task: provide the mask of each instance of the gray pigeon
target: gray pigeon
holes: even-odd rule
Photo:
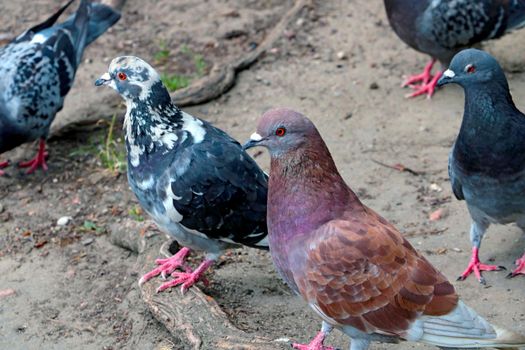
[[[460,130],[449,156],[449,174],[453,191],[457,199],[466,201],[472,220],[470,235],[472,246],[472,257],[467,268],[458,279],[463,280],[473,272],[481,283],[486,283],[480,271],[501,270],[502,266],[486,265],[481,263],[478,254],[482,238],[491,223],[505,224],[515,223],[525,231],[525,115],[517,109],[512,99],[504,72],[496,60],[486,52],[474,49],[467,49],[457,54],[439,81],[438,86],[453,83],[459,84],[465,90],[465,110]],[[525,253],[521,259],[516,260],[517,267],[508,277],[513,277],[519,274],[525,274]]]
[[[384,0],[387,16],[394,31],[408,45],[418,51],[430,55],[432,59],[421,74],[411,76],[401,85],[413,87],[415,91],[407,97],[412,97],[424,94],[431,97],[442,72],[431,75],[432,68],[436,60],[440,61],[444,69],[448,66],[453,56],[461,50],[486,40],[498,38],[513,29],[522,28],[525,24],[525,0]]]
[[[82,0],[77,11],[61,24],[55,24],[58,18],[72,2],[71,0],[45,21],[27,30],[5,46],[0,49],[0,154],[27,142],[40,139],[38,155],[32,160],[18,164],[22,167],[29,167],[27,173],[31,173],[40,166],[45,170],[47,169],[46,160],[45,142],[51,124],[57,112],[62,109],[64,99],[73,84],[75,73],[80,63],[85,47],[102,34],[120,18],[120,14],[105,5]],[[0,168],[7,166],[8,162],[2,162]]]
[[[267,176],[235,140],[219,129],[180,110],[172,101],[158,74],[149,64],[137,57],[126,56],[116,58],[110,63],[109,71],[96,81],[96,85],[108,85],[117,91],[125,100],[127,107],[125,119],[125,137],[128,156],[128,179],[131,187],[141,205],[163,231],[172,236],[184,247],[171,258],[156,261],[160,266],[142,277],[139,283],[143,283],[160,274],[164,277],[169,274],[176,278],[159,286],[158,292],[180,284],[183,292],[202,278],[204,273],[218,258],[226,248],[242,245],[267,249],[266,207],[267,187]],[[206,258],[196,270],[191,271],[184,261],[191,248],[206,251]],[[175,272],[178,267],[184,268],[186,272]]]

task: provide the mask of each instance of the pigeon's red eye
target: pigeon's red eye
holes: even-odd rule
[[[116,75],[119,77],[117,78],[121,80],[125,80],[127,79],[127,75],[125,73],[121,72],[120,72]]]
[[[473,65],[470,64],[466,66],[466,72],[470,74],[474,73],[476,71],[476,67]]]
[[[276,135],[280,137],[284,136],[286,133],[286,129],[284,127],[280,127],[276,129],[275,134]]]

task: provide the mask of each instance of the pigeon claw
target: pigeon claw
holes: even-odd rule
[[[24,162],[20,162],[18,165],[19,167],[24,168],[28,167],[26,174],[31,174],[40,167],[45,171],[47,171],[48,167],[46,163],[46,160],[48,156],[48,152],[45,149],[45,140],[41,138],[39,145],[39,149],[37,155],[32,159],[28,161]]]
[[[298,350],[337,350],[336,348],[328,346],[324,346],[324,342],[326,335],[325,333],[321,331],[316,336],[309,344],[302,344],[294,343],[292,344],[292,348]]]
[[[422,73],[409,76],[401,85],[401,87],[406,87],[408,86],[413,88],[420,84],[423,85],[427,84],[431,81],[432,77],[431,71],[436,61],[437,60],[433,59],[426,65]]]
[[[514,264],[518,267],[506,276],[508,277],[506,278],[511,278],[515,277],[519,275],[525,275],[525,253],[521,258],[516,260]]]
[[[179,285],[181,285],[181,293],[185,294],[188,289],[198,282],[201,281],[207,286],[210,282],[203,276],[205,271],[214,263],[214,260],[208,259],[203,261],[199,267],[194,271],[188,270],[185,272],[181,272],[175,271],[170,275],[175,279],[162,284],[157,290],[157,294],[169,288]]]
[[[457,279],[457,281],[463,281],[473,272],[481,285],[486,285],[486,281],[481,274],[482,271],[497,271],[506,270],[506,268],[502,266],[481,264],[478,259],[473,258],[470,262],[467,268]]]
[[[410,87],[414,89],[415,91],[410,94],[408,94],[404,97],[409,98],[410,98],[426,94],[429,99],[432,97],[435,91],[437,84],[438,81],[442,75],[442,72],[438,72],[429,82],[421,84],[421,85],[414,86],[410,85]]]
[[[159,266],[142,276],[139,281],[139,286],[140,286],[152,278],[158,276],[159,274],[165,279],[167,275],[172,274],[177,268],[182,267],[188,270],[189,268],[185,262],[186,256],[190,253],[190,249],[186,247],[182,247],[176,254],[169,258],[163,259],[158,259],[154,262]]]

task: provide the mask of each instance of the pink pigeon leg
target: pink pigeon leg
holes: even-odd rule
[[[303,350],[337,350],[332,347],[328,347],[324,346],[324,342],[328,334],[333,330],[333,326],[324,321],[323,320],[321,330],[316,336],[308,345],[298,344],[295,343],[291,345],[294,349]]]
[[[39,149],[37,155],[33,159],[26,162],[23,162],[19,163],[19,167],[26,168],[24,167],[29,167],[29,168],[26,173],[26,174],[30,174],[34,172],[38,167],[40,167],[45,171],[47,171],[48,167],[46,163],[46,159],[48,155],[48,154],[45,150],[45,139],[40,139],[39,145]]]
[[[324,346],[324,341],[326,337],[327,333],[322,330],[321,330],[312,341],[308,344],[307,345],[303,344],[299,344],[295,343],[291,345],[293,349],[302,350],[336,350],[335,348],[331,347]]]
[[[457,281],[464,281],[473,271],[478,281],[482,284],[486,284],[485,279],[481,275],[481,271],[496,271],[505,270],[505,267],[502,266],[482,264],[479,259],[479,250],[477,247],[473,247],[472,252],[472,256],[468,266],[466,270],[458,277]]]
[[[427,98],[431,98],[436,88],[438,80],[439,80],[443,73],[440,71],[428,82],[418,86],[414,86],[415,91],[412,93],[405,96],[405,97],[410,98],[425,94],[427,94]]]
[[[9,166],[9,162],[7,161],[3,161],[5,162],[0,162],[0,169],[2,169],[8,166]],[[5,173],[4,171],[0,170],[0,176],[4,175]]]
[[[160,274],[164,279],[168,275],[174,272],[179,267],[187,268],[185,260],[187,256],[190,252],[190,249],[186,247],[182,247],[176,254],[169,258],[163,259],[158,259],[155,261],[159,266],[151,271],[142,276],[139,281],[139,285],[141,285],[149,280],[154,277],[158,276]]]
[[[185,272],[173,272],[171,276],[175,278],[174,279],[163,284],[157,289],[157,293],[161,292],[169,288],[182,284],[181,288],[181,292],[184,294],[189,288],[201,280],[207,285],[208,281],[203,277],[204,272],[211,266],[216,262],[212,259],[205,259],[194,271],[188,270]]]
[[[525,254],[524,252],[523,256],[515,261],[515,265],[517,265],[517,268],[508,275],[507,277],[510,278],[516,277],[518,275],[525,275]]]
[[[412,87],[416,85],[416,83],[421,83],[421,85],[425,85],[429,83],[432,78],[432,76],[431,72],[434,65],[436,61],[436,59],[432,59],[425,67],[422,73],[414,75],[409,76],[401,85],[401,87],[411,86]]]

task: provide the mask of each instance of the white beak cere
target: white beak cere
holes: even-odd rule
[[[111,80],[111,77],[109,73],[107,72],[103,74],[100,78],[101,79],[107,81]]]
[[[250,140],[258,142],[256,141],[258,141],[262,140],[262,136],[257,133],[253,133],[250,137]]]
[[[448,69],[442,73],[446,77],[451,78],[455,77],[455,75],[454,71],[453,71],[449,69]]]

